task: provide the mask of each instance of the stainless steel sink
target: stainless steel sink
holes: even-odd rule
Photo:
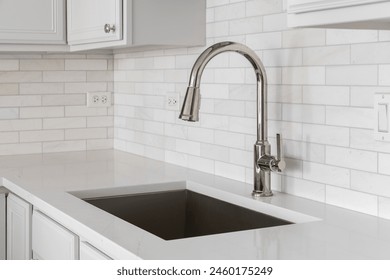
[[[291,222],[248,209],[188,190],[168,191],[117,196],[98,198],[86,198],[85,201],[122,219],[166,240],[179,239],[200,236],[246,230],[292,224]]]

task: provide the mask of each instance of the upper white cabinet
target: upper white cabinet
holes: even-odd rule
[[[71,50],[83,50],[100,48],[133,47],[158,46],[196,46],[205,44],[205,26],[206,0],[200,0],[107,0],[68,0],[67,12],[68,28],[68,40]]]
[[[122,39],[122,0],[68,0],[68,4],[67,8],[68,12],[68,41],[71,45],[102,42],[117,41]]]
[[[319,27],[342,28],[371,29],[390,29],[390,1],[370,0],[288,0],[288,27]]]
[[[65,0],[0,0],[0,44],[66,44],[65,19]]]

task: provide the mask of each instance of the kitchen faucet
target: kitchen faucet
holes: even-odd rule
[[[197,59],[192,69],[189,83],[179,118],[186,121],[194,122],[199,121],[200,97],[200,84],[203,71],[208,62],[217,55],[224,52],[236,52],[242,55],[249,60],[255,71],[257,83],[257,140],[254,145],[254,189],[252,193],[253,197],[265,197],[273,195],[270,183],[270,172],[281,172],[285,167],[285,163],[281,158],[281,141],[280,134],[276,134],[277,146],[277,157],[270,155],[271,149],[268,141],[267,128],[267,80],[265,68],[260,59],[255,52],[243,44],[228,41],[217,43],[206,49]]]

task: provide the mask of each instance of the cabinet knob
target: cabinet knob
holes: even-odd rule
[[[106,24],[105,23],[104,28],[105,33],[110,33],[112,31],[114,33],[116,29],[115,25]]]

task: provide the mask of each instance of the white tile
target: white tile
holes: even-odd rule
[[[289,158],[284,158],[286,165],[286,167],[284,171],[283,169],[283,174],[287,176],[298,178],[302,178],[303,174],[303,163],[301,160]]]
[[[321,183],[335,185],[333,186],[338,186],[346,188],[349,188],[350,184],[350,173],[349,169],[337,167],[329,165],[322,164],[309,162],[303,162],[303,178],[309,180]]]
[[[268,133],[270,136],[274,136],[278,133],[282,135],[284,139],[297,140],[302,140],[302,123],[289,122],[279,121],[274,121],[270,120],[268,123],[269,127],[268,128]]]
[[[21,71],[17,72],[0,72],[0,83],[14,83],[35,82],[41,82],[42,80],[42,72],[36,72],[30,71],[22,72],[24,71]]]
[[[177,138],[186,139],[187,139],[188,135],[188,131],[189,129],[188,127],[175,124],[171,124],[165,123],[164,126],[164,135]]]
[[[105,82],[89,82],[91,83],[83,82],[78,82],[74,83],[72,82],[68,82],[64,84],[65,88],[65,93],[85,93],[89,91],[107,91],[107,83]]]
[[[18,71],[19,69],[19,60],[14,60],[2,59],[0,65],[0,71]],[[21,70],[23,70],[22,68]]]
[[[245,16],[245,3],[235,3],[237,4],[232,4],[224,6],[216,7],[214,9],[215,17],[215,21],[219,21],[230,20],[238,18],[241,18]]]
[[[378,200],[378,216],[382,218],[389,219],[390,219],[390,199],[388,198],[379,197]]]
[[[390,190],[389,186],[390,182],[390,176],[373,173],[351,170],[351,188],[357,191],[368,193],[381,196],[390,197]]]
[[[188,78],[187,70],[171,70],[169,69],[164,71],[164,81],[166,82],[170,82],[174,83],[175,82],[182,83],[187,82]]]
[[[14,119],[18,119],[19,117],[19,108],[0,108],[0,118],[1,120]]]
[[[113,139],[88,139],[87,142],[87,150],[95,150],[112,149],[113,147]]]
[[[111,116],[88,116],[87,119],[87,127],[109,127],[113,126],[113,117]]]
[[[65,60],[65,70],[107,70],[107,60],[103,59],[88,59],[84,60],[72,59],[68,59],[70,60]]]
[[[206,143],[201,143],[200,150],[200,155],[201,157],[220,161],[229,162],[229,148],[224,146],[208,144]]]
[[[283,49],[279,50],[265,50],[263,53],[263,62],[266,67],[269,66],[298,66],[302,65],[302,50],[300,49]]]
[[[32,130],[37,130],[42,129],[42,120],[40,119],[27,119],[25,120],[0,120],[0,131],[13,131]]]
[[[326,122],[328,125],[343,126],[347,127],[368,128],[372,128],[374,123],[374,110],[371,108],[359,108],[336,106],[326,106]]]
[[[312,162],[325,163],[325,146],[321,144],[317,144],[297,141],[286,140],[282,138],[282,152],[284,157],[293,158]],[[272,151],[275,151],[276,145],[274,138],[271,142]]]
[[[26,71],[37,70],[43,71],[58,70],[64,70],[64,60],[58,59],[42,59],[26,60],[22,59],[21,61],[20,59],[20,69],[21,71],[28,70]]]
[[[154,57],[154,68],[157,69],[171,69],[175,68],[176,61],[174,56],[165,56],[161,57]]]
[[[283,120],[288,121],[298,122],[305,123],[316,123],[318,124],[325,123],[325,106],[311,105],[289,104],[283,104]]]
[[[198,156],[200,156],[201,144],[197,142],[180,139],[176,139],[176,151],[179,152],[193,155]]]
[[[268,89],[268,101],[270,102],[291,103],[302,103],[302,86],[298,85],[270,85]]]
[[[208,84],[204,83],[206,84],[201,84],[200,91],[202,98],[209,98],[224,99],[228,99],[229,95],[229,85],[227,84]]]
[[[384,86],[389,86],[390,84],[390,76],[389,78],[390,72],[390,65],[379,65],[379,76],[378,81],[379,79],[379,85]]]
[[[275,13],[279,13],[282,11],[282,7],[283,1],[281,0],[252,0],[246,2],[246,16],[262,15],[266,15]]]
[[[215,72],[215,82],[218,83],[225,83],[229,84],[233,83],[245,83],[245,69],[233,68],[229,69],[216,69]]]
[[[215,164],[215,175],[220,176],[239,181],[245,182],[245,167],[240,166],[236,165],[230,164],[223,162],[216,161]]]
[[[343,46],[327,46],[323,47],[303,48],[303,65],[335,65],[350,64],[350,47],[347,45]]]
[[[167,150],[165,152],[165,160],[168,164],[169,163],[181,166],[187,166],[188,159],[188,155],[180,152],[176,152]]]
[[[285,30],[287,27],[287,17],[285,13],[280,13],[282,14],[272,14],[263,16],[263,31],[267,32],[270,31],[278,31]]]
[[[378,70],[376,65],[368,65],[366,66],[334,66],[326,68],[326,81],[327,85],[377,85],[378,74]]]
[[[20,108],[20,117],[21,119],[34,118],[47,118],[60,117],[64,117],[64,107],[59,107],[55,106],[53,107],[36,107]]]
[[[15,95],[19,93],[19,85],[17,84],[0,84],[0,95]]]
[[[66,106],[85,105],[86,103],[86,95],[84,94],[59,94],[55,95],[46,95],[42,96],[42,105],[45,106],[59,106],[61,105]]]
[[[377,157],[377,153],[373,152],[366,151],[346,148],[330,146],[326,146],[326,164],[338,166],[348,168],[362,170],[364,171],[377,172],[377,163],[378,159]]]
[[[78,129],[66,129],[65,132],[65,139],[68,140],[73,140],[92,139],[107,138],[107,129],[105,128],[82,128]]]
[[[387,43],[377,43],[363,44],[351,45],[351,62],[355,64],[377,64],[390,63],[390,55],[388,51],[389,47],[390,47],[390,43],[386,42]]]
[[[64,140],[64,131],[62,130],[39,130],[37,131],[21,131],[20,134],[20,142],[38,142],[55,141]]]
[[[65,116],[69,117],[88,116],[104,116],[108,115],[107,110],[107,108],[101,108],[97,107],[97,108],[82,106],[72,106],[66,105],[65,110]],[[127,106],[123,106],[126,111],[126,112],[130,113],[131,109]],[[124,114],[120,114],[121,109],[118,109],[117,114],[118,115],[120,116]],[[124,116],[128,116],[130,115],[126,115]]]
[[[44,142],[42,145],[44,154],[45,153],[61,152],[76,151],[82,151],[86,150],[86,141],[84,140],[79,140],[75,141],[64,141]]]
[[[224,22],[214,22],[206,24],[206,37],[209,38],[217,37],[226,36],[229,34],[229,23],[226,21],[222,21]]]
[[[214,112],[217,114],[225,115],[230,116],[241,116],[241,117],[245,116],[246,108],[245,102],[244,101],[224,100],[215,100],[214,105]]]
[[[202,114],[200,117],[200,121],[201,127],[206,128],[213,129],[217,129],[228,130],[229,126],[229,117],[227,116],[216,115],[210,114]]]
[[[16,143],[19,142],[19,133],[17,132],[0,132],[0,144],[12,143]]]
[[[386,154],[380,153],[378,155],[378,172],[384,174],[390,175],[390,154]]]
[[[321,202],[325,202],[325,184],[317,183],[313,181],[305,180],[298,178],[284,176],[282,180],[282,191],[297,196],[302,197]]]
[[[214,173],[214,161],[200,157],[189,155],[188,158],[188,166],[189,168],[197,170],[208,173]]]
[[[248,18],[244,18],[242,19],[233,20],[229,22],[229,35],[238,35],[255,33],[260,32],[262,31],[263,21],[262,17],[252,17]]]
[[[224,5],[229,3],[229,0],[209,0],[207,1],[206,2],[207,8],[212,7]]]
[[[353,148],[365,150],[383,152],[390,153],[390,143],[388,142],[381,141],[377,141],[374,139],[373,130],[371,129],[351,129],[350,138],[351,136],[351,141],[350,146]]]
[[[87,74],[87,81],[90,82],[101,82],[105,81],[106,82],[115,80],[113,78],[113,72],[111,71],[87,71],[86,76]],[[72,73],[75,72],[79,72],[77,71],[68,71]],[[85,81],[85,79],[82,80]]]
[[[68,117],[66,118],[59,118],[47,119],[43,119],[43,128],[46,129],[74,128],[85,128],[86,126],[86,118],[82,117]]]
[[[350,95],[349,91],[349,87],[345,86],[303,86],[302,91],[303,89],[303,97],[302,102],[305,103],[312,104],[335,105],[345,105],[343,106],[349,105]]]
[[[215,133],[215,144],[234,148],[245,148],[245,137],[243,134],[216,130]]]
[[[33,106],[37,106],[41,105],[41,97],[39,96],[0,96],[0,103],[2,107],[18,107]]]
[[[302,29],[294,29],[283,31],[283,48],[302,47],[317,46],[321,46],[325,45],[325,29],[313,29],[306,28]]]
[[[344,29],[346,30],[340,29],[326,29],[326,41],[327,45],[350,44],[356,43],[375,42],[378,40],[378,31],[374,30],[362,30]]]
[[[281,48],[282,44],[282,37],[281,32],[270,32],[268,33],[264,33],[252,34],[246,35],[246,44],[251,48],[255,50],[271,49],[280,48]]]
[[[35,154],[42,153],[42,144],[40,143],[22,143],[18,144],[1,144],[0,147],[0,155],[10,155],[29,154]]]
[[[374,106],[374,94],[377,92],[390,92],[390,88],[388,87],[377,87],[361,86],[357,86],[355,87],[351,87],[351,106],[373,108]]]
[[[64,84],[62,83],[22,83],[19,85],[20,89],[20,94],[34,94],[38,95],[45,94],[60,94],[64,92]]]
[[[194,141],[202,142],[207,143],[214,143],[214,130],[210,129],[195,127],[188,127],[188,139]]]
[[[46,82],[82,82],[86,81],[86,72],[84,71],[44,71],[43,74],[43,81]]]
[[[242,166],[247,167],[253,167],[253,151],[247,151],[229,148],[229,162],[233,164]]]
[[[375,196],[350,190],[331,186],[327,185],[326,188],[326,203],[337,206],[368,214],[373,215],[378,215],[378,204],[377,197]]]
[[[321,85],[325,84],[325,68],[320,66],[316,67],[315,65],[311,67],[287,67],[283,68],[282,77],[283,84],[298,85]]]
[[[303,132],[302,139],[308,142],[320,144],[327,144],[337,146],[349,146],[349,129],[347,128],[334,126],[318,125],[307,124],[303,124]]]

